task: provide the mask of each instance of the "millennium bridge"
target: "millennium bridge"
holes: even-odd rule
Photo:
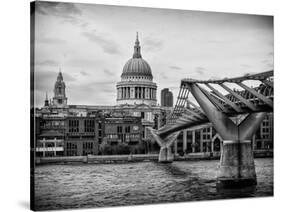
[[[177,138],[181,130],[202,126],[212,123],[213,126],[223,139],[223,145],[217,177],[217,185],[224,186],[256,185],[256,175],[251,140],[253,135],[259,127],[267,112],[273,112],[273,70],[252,75],[248,74],[241,77],[231,78],[225,78],[221,80],[205,80],[185,79],[181,80],[180,88],[176,104],[165,125],[158,130],[150,128],[149,129],[154,139],[160,146],[159,158],[159,162],[172,162],[174,157],[171,150],[171,146]],[[247,81],[256,86],[247,86]],[[238,116],[239,120],[236,124],[232,119],[237,119]],[[232,89],[237,86],[240,89]]]

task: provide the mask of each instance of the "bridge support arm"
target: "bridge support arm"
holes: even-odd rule
[[[252,113],[247,116],[239,125],[238,127],[239,129],[239,139],[242,140],[251,140],[251,139],[253,135],[258,129],[260,126],[260,124],[264,119],[266,115],[266,113],[265,112],[262,112],[258,113]]]
[[[237,132],[236,125],[223,113],[222,112],[217,110],[217,109],[208,98],[200,89],[196,84],[191,84],[190,87],[191,92],[194,97],[208,118],[213,124],[216,129],[222,137],[222,138],[228,140],[235,139],[237,138],[232,136],[235,134],[236,136]]]
[[[158,135],[156,130],[151,128],[148,128],[150,131],[154,139],[159,144],[160,148],[159,156],[158,161],[162,163],[170,163],[173,161],[174,157],[174,155],[171,150],[171,146],[176,140],[180,132],[180,131],[173,133],[168,136],[167,136],[164,138],[162,138]]]

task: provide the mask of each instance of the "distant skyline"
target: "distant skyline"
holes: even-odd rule
[[[150,64],[154,80],[157,84],[157,99],[159,105],[162,88],[169,88],[173,93],[175,103],[180,84],[180,80],[184,78],[210,79],[239,76],[248,73],[257,73],[273,69],[273,16],[268,16],[192,11],[113,6],[90,4],[82,4],[47,2],[36,2],[35,23],[35,106],[42,107],[47,91],[49,98],[53,98],[53,88],[60,68],[66,84],[66,94],[68,98],[68,104],[101,105],[116,105],[116,83],[120,81],[123,67],[128,59],[132,57],[136,32],[139,32],[140,43],[142,50],[142,57]]]

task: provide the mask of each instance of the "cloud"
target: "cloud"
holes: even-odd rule
[[[226,43],[225,41],[215,39],[211,39],[206,41],[208,42],[206,43],[213,44],[217,44],[215,45]]]
[[[76,78],[72,77],[73,76],[67,73],[62,72],[63,78],[65,82],[73,82],[77,80]]]
[[[76,25],[82,28],[85,28],[90,24],[81,18],[82,14],[82,10],[81,10],[76,6],[80,4],[71,3],[53,2],[37,2],[36,5],[36,12],[39,14],[46,16],[52,16],[58,18],[63,23],[65,22],[74,25]]]
[[[262,64],[269,68],[273,68],[274,64],[272,59],[265,59],[261,61]]]
[[[169,89],[174,90],[179,89],[180,86],[169,86]]]
[[[274,53],[273,52],[269,52],[268,55],[269,56],[274,56]]]
[[[54,44],[56,45],[61,44],[65,44],[66,42],[65,40],[58,38],[51,37],[47,37],[43,35],[39,35],[35,37],[35,42],[43,44]]]
[[[177,70],[182,70],[182,68],[177,66],[171,66],[168,68],[172,69]]]
[[[205,68],[201,67],[196,67],[195,69],[196,73],[200,74],[198,75],[203,75],[205,70]]]
[[[108,39],[106,35],[98,33],[96,30],[92,30],[91,32],[83,32],[83,34],[89,41],[93,42],[101,47],[105,53],[112,54],[120,54],[119,47],[117,43],[112,40]]]
[[[243,68],[250,68],[251,66],[247,64],[241,64],[239,65]]]
[[[253,74],[257,74],[257,72],[246,72],[242,75],[244,76],[253,75]]]
[[[81,84],[74,84],[70,87],[68,87],[70,96],[69,99],[74,98],[76,103],[88,104],[88,101],[95,104],[106,104],[113,101],[111,99],[116,97],[116,82],[111,80],[106,80],[108,81],[94,81],[86,83],[84,83],[82,87]]]
[[[262,60],[261,63],[265,64],[270,62],[269,61],[268,59],[264,59],[266,60]]]
[[[104,69],[103,71],[106,75],[110,76],[114,75],[114,72],[111,71],[107,69]]]
[[[68,87],[67,91],[68,101],[69,99],[69,104],[94,105],[109,105],[112,101],[113,98],[115,98],[116,93],[114,89],[115,85],[114,87],[113,85],[111,90],[109,84],[105,83],[104,85],[101,83],[97,83],[91,82],[93,83],[86,83],[82,86],[79,84],[72,85],[71,87]]]
[[[39,61],[36,61],[35,64],[39,66],[45,66],[58,67],[59,65],[59,63],[57,61],[53,60],[43,60]]]
[[[88,76],[90,74],[84,71],[80,71],[80,74],[84,76]]]
[[[94,81],[88,84],[87,86],[89,86],[95,88],[98,86],[105,87],[112,87],[115,91],[116,87],[115,89],[116,80],[105,80],[103,81]]]
[[[162,49],[163,47],[163,41],[160,40],[156,38],[146,37],[143,40],[143,46],[146,50],[147,51],[158,51]]]
[[[96,59],[92,59],[76,58],[72,58],[68,60],[64,63],[67,65],[71,67],[94,67],[101,63],[101,60]]]
[[[65,19],[66,20],[70,21],[74,20],[75,16],[81,15],[82,13],[83,12],[79,9],[78,9],[76,5],[72,3],[68,3],[52,2],[36,2],[36,12],[43,15],[50,15]]]
[[[220,80],[221,78],[217,76],[213,76],[209,79],[212,80]]]
[[[273,64],[271,63],[269,63],[265,65],[268,66],[266,67],[273,68]]]
[[[160,73],[161,78],[166,80],[167,79],[168,79],[167,75],[163,72]]]

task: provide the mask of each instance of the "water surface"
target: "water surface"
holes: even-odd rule
[[[255,159],[258,185],[254,188],[250,188],[218,191],[216,188],[216,172],[219,161],[214,160],[210,161],[181,161],[170,164],[163,164],[151,162],[116,164],[97,164],[61,165],[48,165],[36,167],[35,174],[35,208],[38,210],[99,207],[157,203],[221,199],[245,197],[273,196],[273,159],[265,158],[267,159]]]

